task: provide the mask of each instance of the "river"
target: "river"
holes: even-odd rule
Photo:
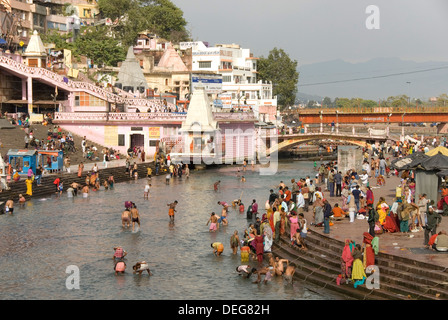
[[[165,185],[165,176],[153,177],[149,201],[143,199],[144,179],[116,184],[113,190],[94,191],[88,199],[80,197],[68,198],[66,194],[33,199],[20,208],[17,204],[13,216],[7,214],[0,216],[0,299],[72,299],[77,300],[98,299],[103,300],[124,299],[167,299],[174,300],[231,299],[281,300],[302,299],[339,299],[343,298],[298,280],[292,285],[284,283],[282,277],[276,277],[268,284],[255,284],[238,276],[235,269],[240,263],[240,256],[232,254],[228,244],[231,234],[237,229],[241,235],[247,225],[246,217],[233,210],[229,212],[229,225],[220,228],[217,233],[209,233],[206,224],[211,211],[220,212],[219,200],[230,202],[242,195],[243,203],[247,206],[255,198],[262,209],[271,189],[282,180],[289,184],[290,179],[313,174],[313,162],[281,162],[275,176],[263,176],[249,167],[244,174],[247,182],[241,182],[237,175],[236,168],[231,166],[192,172],[190,178],[174,178],[169,185]],[[121,227],[121,213],[127,200],[135,202],[141,214],[141,227],[139,232],[135,233]],[[113,269],[113,246],[122,245],[128,253],[126,261],[127,269],[124,275],[115,276]],[[68,266],[79,267],[80,289],[67,290],[66,280],[72,274],[65,271]],[[141,260],[148,260],[153,276],[132,274],[132,265]],[[174,225],[169,223],[167,203],[175,200],[179,201]],[[222,257],[214,257],[210,243],[220,241],[226,246]],[[218,180],[222,181],[218,192],[213,191],[213,183]]]

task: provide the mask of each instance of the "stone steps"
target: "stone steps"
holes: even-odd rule
[[[54,174],[44,175],[42,179],[42,186],[38,187],[34,184],[33,187],[33,194],[32,198],[46,196],[54,194],[56,190],[53,182],[58,175],[64,184],[64,189],[65,191],[72,182],[76,182],[81,185],[85,185],[85,180],[87,171],[84,171],[81,178],[78,177],[76,172],[68,173],[64,173],[59,175]],[[124,165],[119,167],[113,167],[101,169],[99,171],[101,182],[106,179],[112,174],[116,183],[134,180],[125,171]],[[0,201],[5,201],[10,197],[17,202],[19,194],[23,194],[25,198],[30,199],[30,197],[25,195],[26,187],[24,179],[20,181],[8,184],[11,189],[7,191],[5,189],[0,195]],[[147,168],[151,167],[155,173],[154,163],[150,162],[146,163],[138,163],[138,173],[139,179],[147,177]]]
[[[25,145],[24,138],[25,136],[25,132],[23,128],[19,126],[16,126],[12,129],[4,129],[0,130],[0,138],[3,144],[3,147],[0,151],[3,157],[5,156],[9,149],[23,149]],[[76,164],[81,162],[88,163],[93,163],[97,161],[99,162],[102,161],[102,155],[101,150],[105,147],[93,142],[87,139],[87,146],[95,146],[97,149],[99,160],[89,160],[84,158],[82,153],[81,142],[83,138],[79,136],[72,133],[73,138],[76,150],[76,152],[72,152],[64,153],[64,157],[69,156],[72,164]],[[53,128],[52,124],[51,126],[46,126],[39,124],[32,124],[29,129],[34,131],[34,138],[45,141],[47,138],[47,132],[48,128]],[[34,149],[33,148],[30,144],[28,149]],[[69,132],[64,129],[63,132]]]
[[[440,297],[448,298],[448,286],[442,282],[446,282],[447,274],[437,271],[430,271],[426,268],[422,269],[411,264],[396,261],[392,266],[385,257],[381,257],[381,252],[376,257],[376,264],[380,269],[381,274],[380,281],[383,283],[394,284],[400,287],[406,287],[411,290],[415,290],[412,294],[417,297],[422,293],[433,295],[440,294]],[[329,243],[332,239],[323,243],[316,237],[312,237],[317,233],[313,233],[308,239],[307,244],[314,243],[313,250],[318,254],[322,254],[326,255],[326,259],[331,261],[336,271],[340,270],[340,256],[342,252],[343,246],[338,247]],[[404,294],[403,290],[398,293]],[[416,281],[415,277],[418,277],[418,281]],[[436,289],[431,289],[436,287]]]
[[[416,265],[415,261],[403,258],[404,261],[400,261],[401,257],[394,257],[393,264],[388,260],[390,256],[382,256],[381,252],[376,257],[377,262],[376,264],[380,269],[380,282],[381,288],[372,292],[364,292],[363,288],[367,290],[364,285],[354,289],[352,285],[336,286],[336,276],[341,273],[340,260],[344,244],[340,241],[325,236],[311,230],[310,231],[306,240],[308,251],[304,252],[290,246],[289,236],[283,237],[279,245],[274,246],[274,254],[290,259],[290,261],[296,261],[301,270],[302,278],[309,279],[311,274],[314,275],[318,274],[323,279],[313,279],[314,283],[327,287],[339,292],[345,290],[340,287],[349,287],[354,290],[348,292],[348,294],[359,299],[368,294],[369,299],[385,298],[390,299],[448,299],[448,288],[446,282],[447,273],[441,271],[439,267],[427,264],[424,266],[425,270],[422,270],[422,266]],[[428,270],[429,266],[434,267]],[[436,294],[441,295],[436,298]]]
[[[332,268],[328,268],[324,263],[317,261],[303,253],[299,253],[296,249],[289,246],[287,240],[282,239],[281,244],[276,246],[273,250],[273,254],[289,260],[291,264],[295,265],[296,267],[295,277],[301,280],[312,283],[327,290],[333,291],[346,296],[351,299],[364,300],[376,300],[403,299],[394,295],[389,295],[372,290],[368,290],[365,286],[361,286],[355,289],[352,285],[336,285],[336,279],[337,275]]]

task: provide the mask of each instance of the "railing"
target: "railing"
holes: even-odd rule
[[[215,112],[213,113],[215,120],[227,121],[242,121],[247,120],[245,121],[252,120],[257,120],[253,112],[233,112],[235,113],[229,112]]]
[[[331,114],[335,115],[337,111],[340,114],[353,114],[380,113],[440,113],[444,113],[448,112],[448,106],[445,107],[441,106],[435,106],[422,105],[410,107],[406,106],[398,107],[383,107],[379,106],[373,107],[361,107],[339,108],[320,108],[300,109],[296,111],[300,114],[318,114],[322,111],[322,114]]]
[[[64,76],[58,74],[44,68],[30,67],[14,60],[5,55],[0,55],[0,65],[4,65],[10,68],[12,68],[19,73],[25,75],[29,75],[35,78],[40,78],[51,82],[63,89],[70,91],[89,91],[94,94],[111,103],[125,104],[129,106],[158,109],[163,108],[163,102],[156,100],[152,100],[141,98],[136,98],[130,94],[118,89],[116,91],[123,95],[123,96],[117,94],[112,91],[112,88],[106,89],[103,88],[91,83],[80,81],[73,81]],[[166,105],[170,108],[175,108],[174,104],[169,103]]]
[[[69,121],[167,121],[165,122],[174,121],[182,121],[186,120],[187,112],[108,112],[54,112],[54,121],[58,122]],[[249,112],[243,112],[241,113],[212,113],[216,121],[256,121],[253,113]]]
[[[162,121],[166,122],[175,121],[184,121],[186,118],[186,113],[165,113],[161,112],[155,113],[134,113],[136,112],[121,113],[109,112],[111,113],[99,112],[92,112],[94,113],[86,112],[82,113],[78,112],[54,112],[54,122],[75,121],[88,121],[93,121],[97,122],[108,121],[124,121]]]
[[[356,137],[365,138],[369,137],[374,138],[384,138],[389,136],[389,129],[382,129],[364,128],[366,127],[359,128],[355,128],[354,126],[350,128],[339,129],[339,130],[323,127],[322,130],[319,128],[308,128],[305,130],[297,132],[290,132],[289,130],[283,131],[279,130],[278,135],[279,138],[291,138],[309,136],[316,136],[323,135],[337,138],[338,137]]]

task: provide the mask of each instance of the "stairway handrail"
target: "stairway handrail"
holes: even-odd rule
[[[132,105],[132,106],[151,107],[156,107],[159,105],[156,101],[142,98],[132,97],[123,97],[117,94],[90,83],[82,81],[75,81],[44,68],[35,67],[31,67],[16,61],[4,55],[0,55],[0,65],[4,64],[14,69],[22,74],[28,74],[38,78],[42,78],[54,82],[58,82],[60,87],[70,91],[73,90],[78,90],[89,91],[109,102]],[[168,103],[169,107],[173,108],[175,104]]]

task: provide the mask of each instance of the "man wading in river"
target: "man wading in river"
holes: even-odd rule
[[[178,205],[178,201],[176,200],[172,203],[166,205],[169,207],[169,213],[170,221],[173,222],[174,222],[174,213],[177,211],[175,210],[177,203]]]

